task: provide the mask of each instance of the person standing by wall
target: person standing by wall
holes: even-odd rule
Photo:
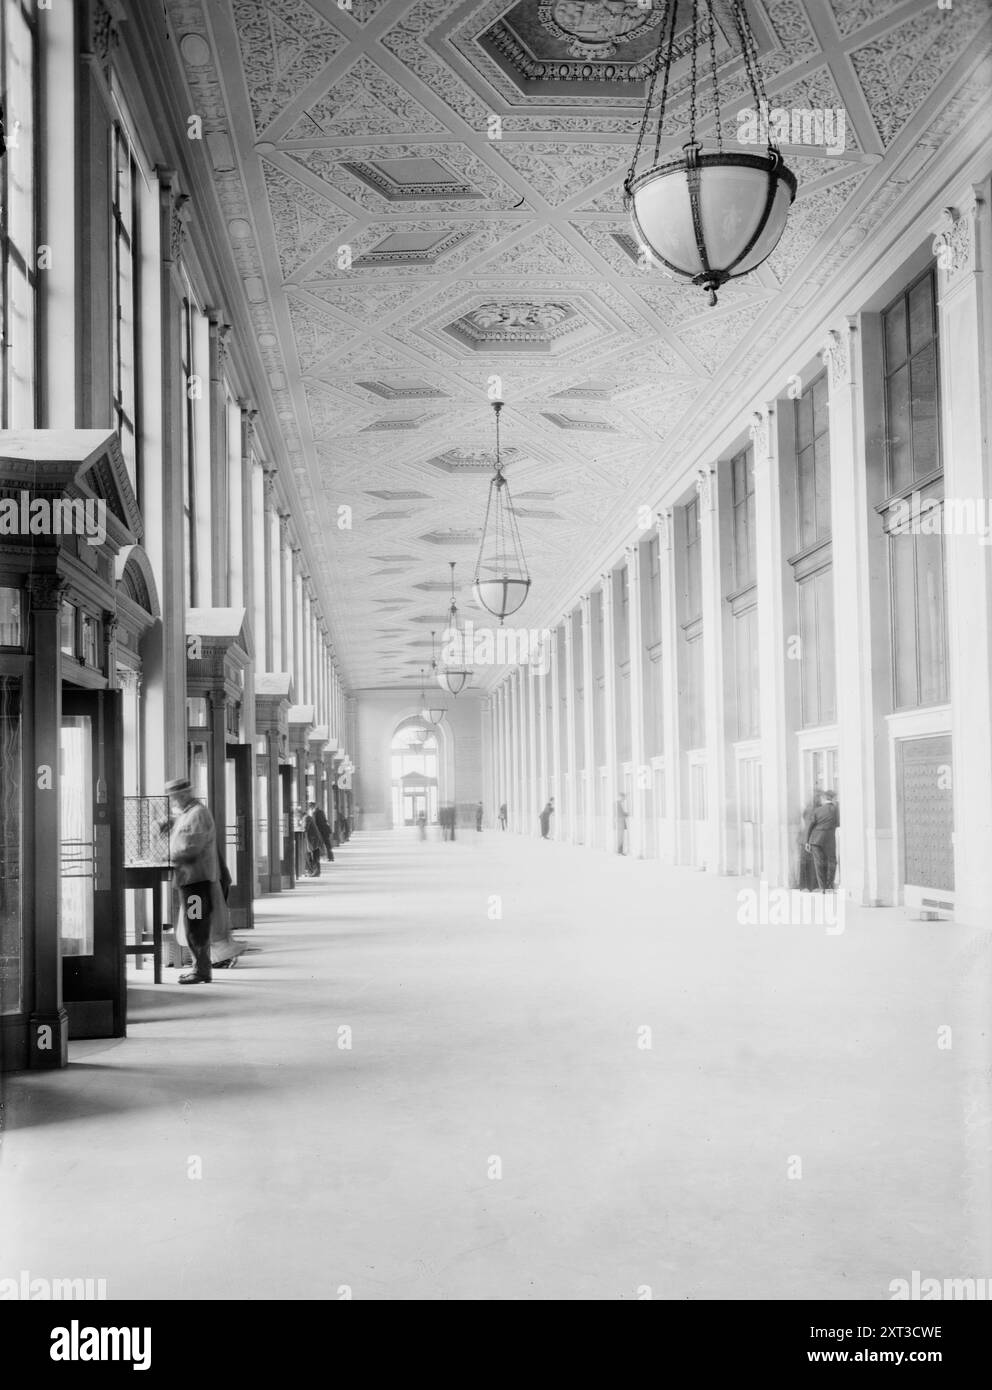
[[[479,801],[476,808],[475,816],[477,833],[482,831],[483,817],[483,805],[482,801]]]
[[[822,792],[821,803],[813,812],[808,825],[806,847],[812,855],[819,891],[824,892],[833,890],[837,867],[836,844],[836,831],[839,824],[839,810],[836,799],[836,794],[832,789]]]
[[[191,783],[187,778],[177,778],[167,783],[164,789],[170,800],[170,817],[158,827],[169,832],[170,855],[174,868],[174,880],[181,896],[187,944],[194,961],[193,969],[179,977],[180,985],[212,981],[210,934],[214,887],[220,881],[215,822],[208,808],[193,795]]]
[[[330,825],[322,808],[316,802],[310,801],[309,808],[321,839],[329,862],[334,862],[333,846]]]
[[[303,820],[304,846],[306,858],[306,865],[305,870],[308,876],[320,877],[320,855],[322,847],[322,840],[314,818],[315,803],[309,803]]]
[[[499,806],[498,818],[501,831],[506,831],[507,827],[507,821],[508,815],[507,804],[505,801]]]
[[[553,815],[553,800],[549,799],[539,816],[541,836],[544,840],[549,838],[551,816]]]

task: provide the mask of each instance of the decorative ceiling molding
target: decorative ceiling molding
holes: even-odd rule
[[[910,12],[902,0],[762,0],[751,8],[771,105],[846,108],[845,147],[788,146],[800,191],[781,243],[758,275],[726,285],[715,313],[692,288],[643,265],[622,205],[622,182],[640,123],[641,80],[618,80],[651,52],[659,6],[543,0],[352,0],[346,13],[327,0],[165,0],[186,78],[180,109],[201,112],[208,135],[200,150],[257,344],[278,429],[276,462],[292,471],[311,545],[311,567],[332,603],[336,648],[349,685],[367,687],[380,679],[377,620],[431,623],[420,611],[448,591],[444,538],[477,536],[492,468],[492,383],[506,400],[502,447],[535,585],[523,617],[539,623],[543,598],[558,605],[588,582],[582,560],[629,521],[631,492],[651,491],[689,456],[724,400],[749,397],[749,383],[865,244],[886,229],[914,190],[910,161],[952,160],[960,133],[988,101],[988,6],[972,0]],[[736,141],[737,111],[751,100],[738,63],[721,71],[722,134]],[[679,147],[688,118],[686,62],[671,77],[667,149]],[[558,60],[562,73],[524,76],[491,39],[500,24],[516,33],[528,64]],[[342,503],[353,507],[354,528],[343,541],[335,521]],[[703,129],[710,130],[715,113],[705,87],[698,107]]]

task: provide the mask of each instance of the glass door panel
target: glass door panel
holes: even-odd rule
[[[60,743],[61,760],[60,775],[61,898],[60,920],[63,956],[92,956],[94,947],[94,844],[93,821],[92,722],[89,716],[63,716]]]

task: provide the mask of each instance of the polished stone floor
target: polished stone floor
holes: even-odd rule
[[[848,910],[842,933],[815,926],[739,925],[736,881],[489,831],[444,844],[401,833],[358,834],[319,881],[259,902],[251,953],[208,987],[152,986],[149,972],[133,972],[128,1039],[73,1043],[68,1070],[6,1077],[0,1173],[0,1275],[107,1279],[110,1298],[616,1299],[887,1298],[894,1278],[992,1275],[988,1238],[990,934],[910,919],[900,910]]]

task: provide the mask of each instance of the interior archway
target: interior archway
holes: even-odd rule
[[[417,731],[423,732],[424,722],[415,716],[400,720],[394,729],[390,745],[391,822],[394,827],[414,828],[422,815],[427,826],[436,824],[438,809],[441,802],[444,779],[443,735],[439,727],[433,727],[422,742]]]

